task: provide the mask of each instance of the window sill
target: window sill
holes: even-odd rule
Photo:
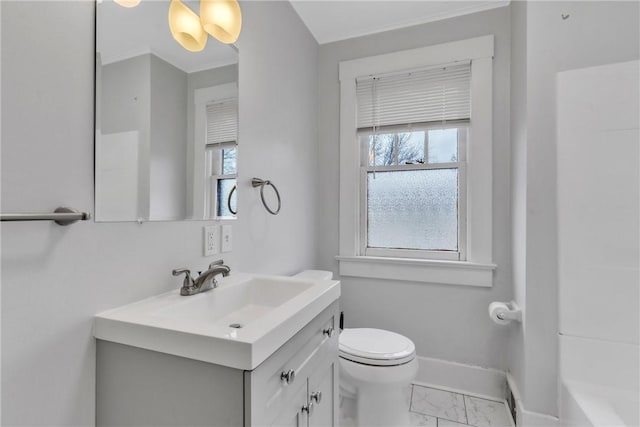
[[[448,261],[362,256],[336,256],[340,267],[339,272],[341,276],[358,277],[404,281],[483,287],[492,287],[493,281],[493,271],[498,267],[494,264],[486,264],[458,261]]]

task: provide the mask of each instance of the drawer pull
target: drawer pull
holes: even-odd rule
[[[313,415],[314,410],[314,406],[313,402],[309,402],[308,404],[303,406],[302,408],[302,412],[306,412],[309,417]]]
[[[284,372],[284,370],[281,374],[281,379],[284,384],[288,385],[294,382],[295,378],[295,372],[292,368],[291,370]]]
[[[334,330],[334,328],[332,327],[328,327],[330,328],[323,329],[322,333],[328,337],[331,338],[333,334]]]
[[[316,404],[320,404],[322,400],[322,392],[318,391],[316,392],[311,393],[310,398],[311,402],[315,402]]]

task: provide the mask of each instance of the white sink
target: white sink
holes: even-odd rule
[[[250,371],[255,368],[324,309],[340,296],[340,282],[331,280],[312,280],[280,276],[254,275],[234,272],[228,277],[218,279],[220,287],[203,293],[191,296],[179,296],[179,289],[98,314],[95,318],[94,336],[100,339]]]

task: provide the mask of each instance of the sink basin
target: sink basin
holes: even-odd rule
[[[224,327],[234,324],[233,328],[242,328],[263,317],[278,307],[312,287],[313,282],[302,282],[265,277],[251,277],[238,283],[234,275],[230,281],[223,280],[220,285],[212,294],[206,293],[194,295],[195,298],[183,297],[173,304],[159,308],[151,313],[154,316],[175,320],[187,319],[194,322]]]
[[[94,337],[105,340],[245,370],[253,370],[298,331],[340,296],[340,282],[331,280],[311,280],[291,277],[258,275],[234,272],[228,277],[218,279],[220,287],[203,293],[191,296],[180,296],[178,289],[96,315],[94,326]]]

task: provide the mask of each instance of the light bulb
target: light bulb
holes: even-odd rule
[[[114,0],[114,2],[124,7],[131,8],[137,6],[140,2],[142,0]]]
[[[201,0],[200,5],[200,17],[202,24],[206,32],[223,43],[227,44],[234,43],[238,38],[241,30],[242,22],[241,10],[237,0]]]
[[[172,35],[176,41],[188,51],[197,52],[203,50],[206,45],[208,36],[204,30],[197,14],[179,0],[172,0],[169,9],[169,25]]]

